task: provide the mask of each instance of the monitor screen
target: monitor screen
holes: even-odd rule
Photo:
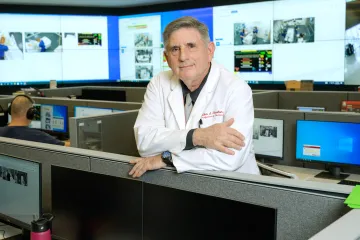
[[[0,219],[11,222],[14,220],[20,221],[21,223],[30,224],[33,219],[38,219],[41,213],[41,164],[34,162],[2,155],[0,155],[0,190],[1,194],[0,207]]]
[[[66,133],[68,128],[68,107],[66,106],[41,104],[41,127],[43,130],[47,130],[55,132],[59,132]]]
[[[254,118],[253,135],[253,142],[254,146],[255,154],[260,157],[283,158],[283,144],[284,146],[283,137],[283,128],[284,128],[283,124],[283,120],[270,119],[258,118]]]
[[[298,105],[297,110],[302,111],[308,112],[317,111],[321,111],[321,112],[325,111],[325,108],[323,107],[313,107],[303,106],[299,106]]]
[[[296,150],[296,159],[306,161],[314,161],[327,163],[331,163],[355,165],[360,165],[360,123],[333,122],[321,121],[314,121],[298,120],[297,123]]]
[[[29,126],[31,128],[41,129],[41,105],[39,104],[34,104],[33,107],[37,109],[36,110],[37,114],[34,115],[34,119],[31,122]],[[11,116],[8,112],[8,125],[11,121]],[[10,106],[10,103],[7,105]]]
[[[87,107],[75,106],[75,117],[84,117],[93,116],[109,114],[113,112],[113,110],[109,108],[103,108]]]
[[[6,22],[6,27],[1,28],[0,35],[5,38],[5,44],[9,50],[5,51],[3,60],[0,64],[2,71],[0,77],[0,85],[10,83],[20,85],[39,82],[43,83],[55,78],[63,83],[93,81],[128,81],[133,82],[148,81],[162,71],[170,69],[163,55],[164,45],[162,34],[166,26],[172,21],[183,16],[195,17],[208,26],[210,39],[217,47],[213,58],[230,71],[251,83],[282,83],[290,79],[313,79],[315,84],[342,84],[359,85],[358,71],[360,67],[357,60],[357,55],[360,44],[358,40],[360,22],[357,13],[358,1],[333,0],[303,0],[301,1],[268,1],[245,3],[193,9],[185,9],[173,11],[169,5],[169,11],[162,10],[150,12],[144,7],[143,14],[115,16],[104,16],[32,14],[0,14],[0,22]],[[38,62],[42,62],[42,71],[28,71],[38,67]],[[44,24],[38,26],[39,21]]]

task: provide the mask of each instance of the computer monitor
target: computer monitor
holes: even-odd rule
[[[58,105],[42,104],[41,107],[41,129],[48,131],[62,133],[67,133],[68,131],[68,107],[66,106]]]
[[[283,120],[278,119],[274,119],[254,118],[253,135],[253,141],[255,153],[258,158],[266,158],[279,159],[283,159],[283,147],[284,143],[283,138],[283,128],[284,128],[283,124]]]
[[[34,119],[31,122],[29,126],[31,128],[41,129],[41,104],[34,104],[33,107],[36,108],[37,112],[38,113],[34,115]],[[8,125],[11,121],[11,116],[8,112]],[[8,105],[9,107],[11,103],[9,103]]]
[[[329,172],[323,172],[316,176],[322,178],[329,178],[344,179],[349,175],[340,173],[340,165],[355,165],[360,166],[360,123],[339,122],[321,121],[297,120],[296,151],[296,159],[303,161],[324,163],[329,165]]]
[[[41,164],[33,161],[6,156],[1,154],[0,159],[0,219],[11,224],[22,227],[26,229],[29,229],[32,220],[40,218],[41,212]]]
[[[302,111],[310,112],[315,111],[319,111],[324,112],[325,110],[325,108],[323,107],[317,107],[301,106],[297,106],[297,110]]]
[[[100,115],[109,114],[113,112],[114,111],[110,108],[103,108],[87,107],[75,106],[75,117],[84,117]]]

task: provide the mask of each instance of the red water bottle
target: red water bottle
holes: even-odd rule
[[[51,214],[47,214],[45,215],[44,215],[40,218],[31,222],[31,234],[30,239],[33,240],[51,240],[51,224],[53,217]]]

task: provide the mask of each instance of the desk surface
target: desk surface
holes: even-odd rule
[[[6,225],[0,222],[0,240],[2,239],[6,239],[23,233],[22,232],[20,229],[12,227],[13,226]],[[3,232],[4,231],[6,232]]]
[[[320,170],[307,168],[295,167],[290,166],[278,165],[275,164],[271,167],[291,173],[296,174],[300,180],[301,180],[326,183],[333,183],[337,184],[341,180],[331,179],[317,178],[314,176],[325,170]],[[349,174],[351,175],[345,179],[347,180],[358,181],[360,182],[360,175],[353,174]]]

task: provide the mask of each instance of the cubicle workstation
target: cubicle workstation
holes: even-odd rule
[[[70,132],[71,146],[79,148],[94,150],[127,155],[134,156],[139,156],[139,154],[136,145],[133,127],[138,114],[138,110],[133,110],[115,113],[111,113],[112,109],[104,109],[96,110],[92,109],[89,111],[98,111],[99,113],[104,112],[103,115],[88,116],[82,117],[82,116],[70,118]],[[106,114],[107,110],[109,114]]]
[[[40,89],[46,97],[66,97],[73,96],[79,99],[96,100],[112,101],[129,102],[143,102],[146,89],[146,87],[112,87],[90,86],[86,86],[82,87],[72,87],[53,89]]]
[[[131,168],[129,162],[133,157],[102,152],[8,139],[0,138],[0,152],[4,155],[42,163],[42,212],[50,212],[54,214],[53,233],[62,239],[79,239],[79,236],[91,236],[95,239],[232,239],[240,237],[247,239],[309,239],[340,218],[350,210],[342,203],[353,188],[350,186],[327,183],[318,183],[289,179],[229,172],[215,172],[201,171],[178,174],[173,168],[165,168],[147,173],[139,179],[132,179],[128,174]]]
[[[317,110],[329,111],[336,112],[341,112],[341,105],[343,101],[356,101],[360,100],[360,92],[348,92],[312,91],[269,91],[267,92],[259,92],[253,93],[254,108],[284,109],[289,110],[298,110],[302,107],[311,107]]]
[[[274,92],[254,93],[255,119],[253,140],[258,160],[270,164],[277,169],[295,174],[301,179],[312,181],[324,181],[345,184],[359,184],[360,164],[356,152],[359,147],[357,137],[360,132],[360,115],[353,112],[341,112],[341,102],[350,99],[355,100],[359,93],[316,92]],[[267,150],[265,156],[261,150]],[[279,108],[274,108],[277,103]],[[260,127],[257,121],[261,122]],[[283,157],[280,156],[283,150]]]

